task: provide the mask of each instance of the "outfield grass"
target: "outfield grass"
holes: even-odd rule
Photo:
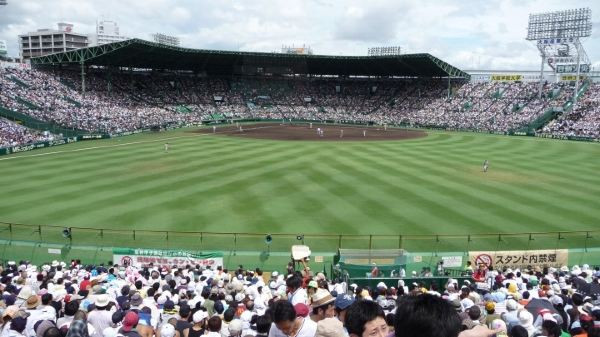
[[[114,229],[177,231],[331,234],[375,234],[387,236],[392,246],[398,244],[398,235],[501,233],[599,229],[600,222],[600,144],[470,133],[434,132],[421,139],[385,142],[305,142],[254,140],[226,136],[193,134],[184,129],[156,134],[144,134],[99,141],[88,141],[0,158],[0,221],[21,223]],[[170,234],[171,246],[179,239],[187,246],[199,243],[199,236]],[[81,233],[89,241],[110,244],[110,230],[100,235],[89,232]],[[220,238],[203,236],[203,242],[231,242],[231,236]],[[366,246],[364,238],[348,239],[346,245]],[[480,166],[485,158],[490,161],[490,170],[484,174]],[[156,233],[149,240],[166,240],[166,234]],[[164,153],[163,144],[167,141],[172,145],[169,153]],[[509,246],[522,249],[522,240]],[[538,239],[536,245],[555,245]],[[464,245],[463,241],[455,241],[456,246]]]

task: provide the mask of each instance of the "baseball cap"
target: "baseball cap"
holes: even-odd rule
[[[160,332],[161,337],[174,337],[175,335],[175,330],[174,326],[168,323],[166,324],[164,324],[161,329]]]
[[[297,303],[294,307],[296,314],[297,317],[307,317],[309,313],[309,309],[308,306],[302,303]]]
[[[337,309],[344,310],[346,309],[355,302],[355,300],[351,295],[345,294],[341,294],[336,297],[335,302],[335,306]]]
[[[124,320],[123,321],[123,326],[122,328],[124,332],[129,332],[135,326],[137,326],[139,318],[137,314],[138,313],[132,312],[134,311],[129,311],[125,316]]]
[[[208,313],[205,311],[200,310],[195,313],[194,314],[192,318],[194,323],[198,323],[207,318],[208,317]]]

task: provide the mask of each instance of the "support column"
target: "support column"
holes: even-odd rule
[[[81,68],[81,92],[84,97],[85,95],[85,66],[84,61],[82,61],[80,62]]]
[[[541,59],[540,78],[539,87],[538,98],[541,99],[542,97],[544,74],[544,73],[545,53],[542,52],[541,54],[542,60]]]
[[[577,68],[575,86],[573,101],[572,111],[575,111],[577,106],[577,99],[579,87],[580,75],[580,63],[581,59],[580,57],[581,51],[581,47],[579,42],[578,40],[576,45],[577,53]]]

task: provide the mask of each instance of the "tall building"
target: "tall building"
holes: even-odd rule
[[[0,40],[0,59],[6,58],[7,56],[7,45],[5,40]]]
[[[44,29],[39,29],[35,32],[30,32],[19,36],[20,44],[20,59],[25,60],[34,57],[77,49],[87,47],[88,45],[88,36],[85,34],[81,34],[73,32],[73,25],[66,23],[58,23],[58,30]]]
[[[123,41],[129,38],[120,35],[119,30],[118,24],[114,21],[106,20],[100,20],[102,21],[97,21],[95,34],[89,34],[89,46],[95,46],[114,42]]]
[[[174,46],[178,47],[180,44],[180,40],[178,37],[172,36],[167,35],[159,33],[155,33],[157,34],[152,34],[152,38],[154,42],[165,45]]]

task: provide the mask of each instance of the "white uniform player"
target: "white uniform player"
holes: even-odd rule
[[[213,129],[213,133],[216,133],[216,126],[213,126],[212,129]]]
[[[165,143],[164,145],[164,149],[165,153],[167,153],[169,149],[169,143]]]

